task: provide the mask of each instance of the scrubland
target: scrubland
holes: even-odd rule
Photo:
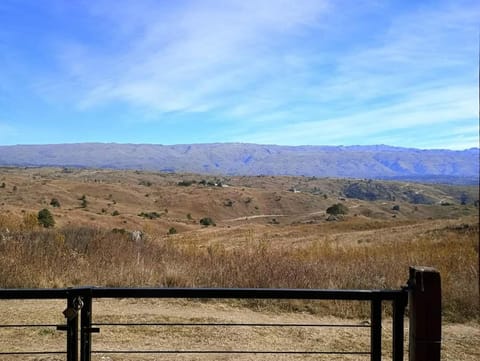
[[[287,225],[244,225],[225,227],[213,227],[171,235],[159,234],[145,234],[140,242],[132,242],[130,234],[91,226],[69,226],[47,229],[36,226],[33,215],[17,216],[0,215],[0,227],[10,230],[0,241],[0,288],[41,287],[61,287],[85,285],[107,286],[210,287],[265,287],[361,289],[398,288],[405,285],[408,275],[408,267],[412,265],[427,265],[438,269],[442,277],[444,315],[447,319],[458,321],[477,319],[479,314],[478,275],[478,245],[479,227],[477,217],[464,217],[457,220],[427,220],[416,222],[409,221],[398,224],[392,221],[362,222],[346,221],[316,225],[309,224]],[[344,307],[337,307],[332,303],[329,310],[333,314],[356,316],[364,311],[352,308],[347,313]]]
[[[326,222],[325,208],[338,200],[339,192],[332,180],[322,188],[327,197],[303,193],[297,194],[284,190],[293,181],[287,178],[273,181],[255,177],[243,179],[244,183],[220,189],[194,185],[186,187],[167,179],[165,184],[155,185],[156,175],[143,185],[138,184],[148,176],[131,172],[122,184],[117,180],[107,181],[107,172],[96,173],[94,178],[106,178],[97,182],[77,174],[56,177],[60,172],[34,179],[31,173],[20,171],[2,174],[6,184],[17,183],[18,190],[0,191],[2,211],[0,215],[0,288],[65,287],[87,285],[97,286],[214,287],[266,287],[364,289],[400,288],[406,284],[410,265],[432,266],[439,270],[442,278],[443,318],[452,327],[460,322],[472,330],[465,342],[478,336],[479,309],[478,270],[479,236],[478,208],[471,205],[425,205],[391,201],[366,202],[353,199],[340,200],[349,206],[350,213],[332,222]],[[309,317],[338,317],[356,320],[368,318],[368,305],[340,302],[293,302],[231,301],[221,306],[278,317],[289,317],[294,311]],[[57,223],[53,228],[41,228],[37,223],[35,209],[50,207]],[[201,216],[213,217],[217,226],[204,227],[197,223]],[[158,220],[139,217],[142,211],[158,211]],[[56,194],[62,206],[54,209],[47,204]],[[133,242],[130,231],[142,230],[142,239]],[[78,198],[85,193],[89,204],[82,208]],[[400,204],[400,211],[391,211],[392,204]],[[121,210],[119,216],[110,215],[113,208]],[[102,207],[109,207],[109,213],[101,212]],[[450,351],[452,361],[457,351]],[[172,227],[179,231],[167,234]]]

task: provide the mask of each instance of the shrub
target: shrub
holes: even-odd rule
[[[171,235],[176,234],[177,232],[176,228],[172,227],[170,228],[169,229],[168,234]]]
[[[50,204],[51,206],[56,208],[59,207],[60,207],[60,203],[58,199],[56,198],[52,198],[50,202]]]
[[[326,212],[329,214],[334,215],[347,214],[348,212],[348,207],[343,204],[339,203],[337,203],[327,208]]]
[[[209,226],[211,225],[216,226],[215,222],[210,217],[206,217],[201,219],[200,219],[199,223],[204,226]]]
[[[38,212],[37,218],[39,223],[44,227],[47,228],[53,227],[55,223],[53,216],[49,210],[45,208]]]
[[[392,208],[392,210],[396,211],[400,211],[400,206],[398,205],[394,205]]]
[[[88,203],[85,195],[81,195],[83,196],[78,199],[81,201],[81,208],[86,208]]]
[[[113,228],[112,231],[112,233],[116,234],[120,234],[123,235],[127,234],[127,231],[123,228]]]
[[[183,181],[178,182],[177,185],[179,186],[183,186],[187,187],[192,185],[193,184],[197,182],[193,181],[181,180]]]
[[[142,212],[138,215],[141,217],[151,219],[155,219],[160,217],[160,214],[156,212]]]
[[[147,180],[140,180],[139,183],[139,185],[147,186],[148,187],[152,186],[152,182]]]
[[[114,210],[111,215],[113,216],[117,216],[120,215],[119,211],[118,210]]]

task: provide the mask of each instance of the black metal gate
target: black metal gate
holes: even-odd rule
[[[254,289],[186,288],[104,288],[90,287],[59,289],[0,289],[0,299],[66,299],[66,307],[63,313],[66,319],[66,324],[56,326],[57,330],[66,332],[66,351],[52,350],[43,350],[26,352],[18,351],[0,350],[0,355],[66,354],[67,361],[90,361],[92,354],[124,354],[128,353],[147,354],[246,354],[337,355],[369,355],[371,361],[380,361],[382,357],[382,304],[387,302],[392,304],[392,361],[400,361],[404,360],[404,318],[406,305],[410,294],[410,302],[416,307],[432,306],[420,299],[420,294],[429,294],[428,275],[424,277],[424,270],[411,269],[409,287],[397,290],[332,290],[310,289]],[[92,333],[100,332],[100,326],[112,325],[107,323],[93,323],[92,306],[93,300],[102,298],[223,299],[266,299],[289,300],[336,300],[365,301],[370,303],[370,323],[362,326],[370,328],[370,349],[361,351],[317,350],[313,351],[289,350],[250,350],[246,349],[230,350],[213,349],[209,350],[164,349],[136,351],[120,350],[113,351],[92,349]],[[423,358],[415,358],[416,353],[412,353],[412,345],[423,350],[430,344],[439,351],[440,339],[428,340],[428,335],[418,333],[425,328],[418,320],[410,318],[410,360],[419,360]],[[210,326],[289,327],[293,326],[314,327],[353,327],[350,325],[332,325],[312,324],[306,325],[249,323],[245,324],[198,323],[194,326]],[[424,318],[429,309],[410,310],[411,317],[417,314]],[[433,294],[436,299],[435,304],[440,303],[439,287]],[[0,325],[0,327],[22,327],[39,325]],[[428,322],[437,321],[436,313],[434,319],[427,315]],[[158,323],[154,325],[170,326],[179,324]],[[117,323],[116,326],[132,326],[134,325]],[[420,289],[415,287],[416,283],[421,283]],[[421,340],[416,340],[417,332]],[[188,327],[194,324],[181,324]],[[412,331],[412,325],[418,329]]]

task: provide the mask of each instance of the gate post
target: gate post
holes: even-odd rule
[[[91,335],[92,329],[91,325],[92,321],[92,301],[91,292],[84,297],[84,305],[82,309],[81,316],[81,342],[80,357],[80,361],[91,361]]]
[[[73,296],[69,295],[67,301],[67,308],[64,312],[67,319],[67,361],[78,361],[78,311],[76,310],[75,299]]]
[[[410,267],[409,288],[409,361],[440,361],[441,347],[441,282],[439,272],[433,268],[416,266]]]

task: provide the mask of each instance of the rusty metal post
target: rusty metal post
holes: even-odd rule
[[[409,361],[440,361],[441,347],[441,284],[440,275],[438,271],[432,268],[415,266],[410,268],[409,289]]]

